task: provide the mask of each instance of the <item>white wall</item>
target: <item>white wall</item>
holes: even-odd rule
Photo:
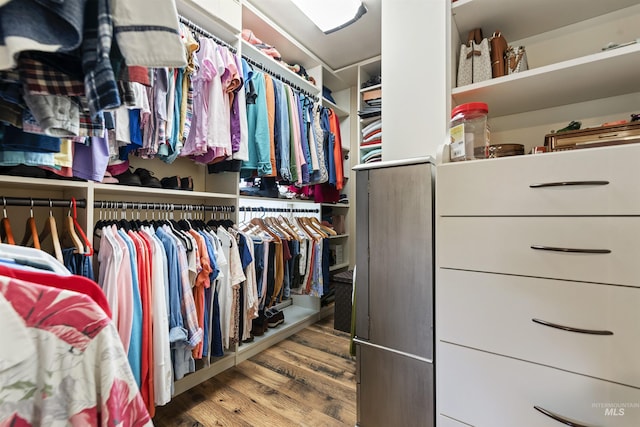
[[[450,84],[449,44],[450,22],[450,0],[382,0],[382,77],[383,99],[382,113],[383,121],[383,161],[404,159],[429,155],[435,156],[437,147],[446,141],[448,133],[450,102],[449,90]]]

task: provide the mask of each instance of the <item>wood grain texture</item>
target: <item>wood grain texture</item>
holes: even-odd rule
[[[235,367],[224,372],[176,397],[167,405],[158,407],[153,421],[156,427],[273,426],[353,426],[356,422],[356,399],[355,360],[348,355],[349,335],[333,329],[333,316],[329,316]]]

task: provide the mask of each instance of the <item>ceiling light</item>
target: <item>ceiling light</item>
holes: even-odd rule
[[[326,34],[332,33],[345,27],[356,21],[365,14],[367,10],[360,0],[291,0],[316,26]]]

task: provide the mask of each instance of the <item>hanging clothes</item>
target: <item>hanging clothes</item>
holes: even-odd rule
[[[125,420],[134,420],[141,426],[153,426],[126,360],[126,356],[114,324],[103,311],[86,295],[0,275],[0,319],[5,328],[6,337],[13,345],[0,348],[0,360],[5,361],[0,377],[0,387],[3,391],[3,402],[0,406],[0,418],[13,425],[30,424],[56,425],[60,424],[113,425]]]

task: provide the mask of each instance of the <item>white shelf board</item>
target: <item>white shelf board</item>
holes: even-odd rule
[[[350,264],[348,263],[350,262],[344,262],[346,263],[337,264],[329,267],[329,270],[331,271],[340,270],[338,269],[348,268]]]
[[[349,204],[337,203],[321,203],[322,207],[339,208],[349,208]]]
[[[231,23],[226,21],[208,9],[207,0],[175,0],[179,15],[186,18],[210,33],[232,45],[236,45],[238,38],[237,34],[241,31],[241,28],[237,28]]]
[[[237,196],[234,194],[191,191],[179,190],[173,190],[161,188],[155,188],[110,184],[94,183],[95,198],[99,198],[103,196],[117,196],[121,195],[136,196],[140,196],[143,200],[153,197],[162,197],[168,204],[177,200],[202,199],[227,199],[234,202]]]
[[[382,84],[376,84],[378,85],[369,86],[365,88],[360,89],[360,93],[364,93],[370,91],[371,91],[382,88]]]
[[[273,46],[283,55],[283,61],[292,64],[301,64],[308,70],[319,65],[322,65],[322,61],[309,50],[295,39],[295,37],[289,34],[255,7],[246,1],[243,1],[242,12],[242,24],[243,28],[254,30],[256,36],[266,44]]]
[[[284,323],[274,328],[269,328],[263,336],[258,336],[254,337],[254,341],[250,343],[245,343],[238,347],[236,354],[236,364],[248,359],[314,323],[319,319],[317,310],[303,307],[296,305],[290,305],[282,310],[285,317]]]
[[[537,34],[546,32],[628,7],[636,5],[639,0],[534,0],[459,0],[452,4],[452,15],[460,35],[461,40],[466,40],[468,32],[474,28],[481,27],[485,36],[490,36],[494,31],[499,29],[511,41],[519,40]]]
[[[176,396],[217,375],[222,372],[235,366],[235,353],[227,353],[220,358],[215,359],[209,366],[196,370],[195,372],[187,375],[181,379],[174,382],[174,391],[173,396]]]
[[[23,189],[35,189],[42,190],[43,188],[62,189],[86,189],[93,183],[82,181],[77,181],[53,179],[24,177],[20,176],[0,175],[0,187],[11,187],[17,184]]]
[[[350,115],[349,111],[346,110],[334,103],[327,99],[323,97],[322,100],[323,106],[333,109],[336,114],[339,118],[344,118],[349,116]]]
[[[339,239],[348,238],[349,236],[349,234],[347,232],[346,234],[342,234],[336,235],[335,236],[331,235],[330,234],[329,239]]]
[[[259,49],[242,39],[241,44],[242,54],[257,62],[272,73],[279,76],[302,89],[315,95],[319,94],[319,89],[310,82],[306,80],[292,71],[284,64],[275,60],[271,57],[263,53]]]
[[[490,80],[453,89],[452,95],[455,105],[479,101],[487,103],[489,107],[489,117],[508,115],[620,95],[640,91],[640,81],[637,74],[640,69],[640,44],[628,46],[569,60]]]

